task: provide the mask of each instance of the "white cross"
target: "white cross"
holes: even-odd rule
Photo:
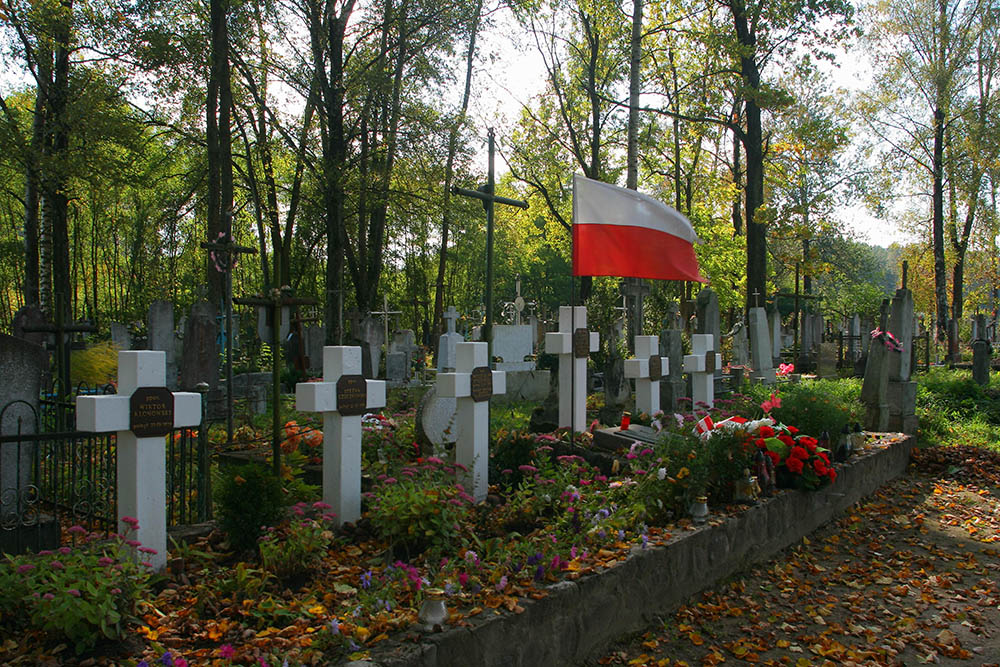
[[[669,365],[669,359],[658,355],[658,336],[652,335],[636,335],[635,340],[635,348],[636,358],[628,359],[624,361],[624,370],[626,378],[636,378],[636,411],[638,415],[644,413],[651,416],[660,409],[660,378],[668,373]]]
[[[599,333],[587,331],[587,312],[585,306],[560,306],[559,315],[559,331],[545,333],[545,347],[547,354],[559,354],[559,427],[572,427],[574,431],[584,431],[586,419],[587,361],[589,353],[599,350]],[[578,347],[574,343],[574,336],[579,336]]]
[[[362,416],[367,410],[384,407],[386,403],[385,381],[362,378],[362,352],[359,346],[326,346],[323,350],[323,381],[296,384],[296,408],[301,411],[323,413],[323,500],[333,508],[338,526],[344,523],[357,521],[361,515],[361,448]]]
[[[721,367],[721,355],[714,352],[714,338],[712,334],[692,334],[691,339],[692,354],[684,355],[684,372],[691,374],[692,388],[692,398],[695,404],[703,403],[710,407],[714,407],[714,371]]]
[[[446,311],[442,315],[442,319],[444,319],[446,323],[446,329],[447,333],[456,333],[456,322],[460,315],[453,305],[450,305]]]
[[[125,532],[123,517],[137,518],[139,527],[135,537],[143,546],[157,551],[148,558],[155,571],[163,571],[167,561],[166,488],[166,462],[165,437],[171,429],[195,426],[201,421],[201,395],[193,392],[170,392],[166,388],[165,351],[119,351],[117,395],[97,396],[78,396],[76,400],[77,429],[90,432],[117,432],[117,511],[121,532]],[[159,435],[143,435],[153,430]],[[151,394],[159,396],[144,401]],[[154,387],[157,391],[143,391]]]
[[[489,370],[488,361],[488,345],[484,342],[461,342],[456,344],[456,372],[441,373],[437,374],[437,387],[441,396],[457,398],[457,428],[459,436],[456,445],[456,462],[469,469],[462,479],[467,486],[471,483],[472,489],[471,494],[476,502],[480,502],[486,498],[488,486],[489,397],[506,392],[506,372]]]

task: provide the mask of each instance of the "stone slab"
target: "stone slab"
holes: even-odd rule
[[[507,390],[505,394],[493,395],[492,402],[501,403],[515,401],[531,401],[540,402],[545,400],[549,395],[551,379],[551,372],[547,370],[522,370],[518,371],[506,371],[506,382]]]
[[[594,575],[550,585],[549,596],[541,600],[522,599],[523,614],[483,614],[472,619],[471,627],[451,628],[423,639],[418,645],[384,642],[372,652],[371,663],[385,667],[431,667],[479,665],[485,666],[582,664],[621,636],[644,629],[653,618],[672,611],[695,594],[755,562],[765,561],[841,514],[857,502],[905,472],[914,438],[895,436],[890,440],[862,451],[845,464],[837,464],[838,478],[833,484],[813,493],[785,490],[737,515],[688,530],[683,530],[663,546],[642,549],[637,546],[625,561]]]

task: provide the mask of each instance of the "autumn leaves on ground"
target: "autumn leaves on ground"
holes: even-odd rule
[[[783,554],[696,597],[674,614],[659,619],[646,631],[610,648],[598,664],[673,665],[757,664],[792,665],[845,665],[1000,664],[1000,454],[972,447],[945,447],[915,450],[908,473]]]

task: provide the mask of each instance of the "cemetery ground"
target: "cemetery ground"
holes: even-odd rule
[[[128,570],[129,590],[93,575],[114,563],[78,529],[65,526],[63,549],[38,561],[16,560],[0,590],[3,636],[0,659],[5,664],[335,664],[422,639],[417,613],[425,599],[443,598],[451,627],[469,625],[488,615],[521,613],[521,601],[546,597],[550,584],[610,568],[636,550],[650,548],[693,527],[687,509],[693,490],[707,491],[713,519],[746,510],[733,502],[730,482],[740,471],[722,468],[736,442],[716,441],[713,458],[696,457],[690,437],[675,451],[668,438],[654,447],[631,447],[615,452],[613,469],[601,470],[582,457],[593,452],[590,434],[525,434],[530,405],[495,405],[492,412],[491,493],[486,503],[473,506],[453,482],[454,467],[420,448],[414,430],[415,393],[396,390],[379,417],[366,418],[363,445],[367,517],[342,531],[333,531],[316,492],[298,473],[316,456],[319,420],[286,407],[282,444],[286,466],[281,483],[272,485],[264,466],[217,468],[214,483],[218,526],[206,535],[172,545],[170,566],[162,576]],[[719,584],[635,638],[593,658],[596,663],[668,664],[701,663],[847,664],[994,663],[1000,660],[998,638],[1000,516],[998,443],[1000,439],[1000,382],[981,388],[968,381],[968,373],[941,370],[921,378],[917,404],[923,435],[907,475],[772,561]],[[856,420],[859,382],[846,380],[781,384],[782,405],[770,407],[773,418],[812,434],[828,419]],[[30,623],[13,603],[15,574],[38,585],[40,602]],[[734,413],[760,418],[764,387],[713,412],[717,422]],[[270,441],[264,421],[240,425],[236,441],[265,453]],[[689,413],[678,423],[668,414],[664,430],[688,436],[700,413]],[[110,597],[87,608],[74,604],[94,589]],[[211,439],[220,447],[226,437],[216,429]],[[588,420],[601,406],[590,397]],[[272,526],[258,537],[260,523]]]

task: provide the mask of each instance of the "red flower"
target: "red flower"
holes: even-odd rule
[[[786,466],[790,472],[797,474],[801,474],[804,466],[803,462],[801,459],[790,456],[785,463]]]
[[[793,426],[785,426],[786,430],[793,436],[799,433],[799,429]]]
[[[813,467],[815,471],[818,475],[822,476],[826,475],[827,471],[827,467],[821,459],[817,458],[813,460]]]
[[[830,465],[830,461],[826,453],[822,452],[817,452],[817,456],[821,458],[828,467]]]
[[[809,455],[805,448],[798,446],[794,446],[789,454],[789,459],[796,458],[802,461],[806,461],[809,457]]]
[[[766,449],[766,443],[764,439],[763,438],[759,438],[755,441],[757,446],[757,447],[761,449]]]
[[[780,455],[776,452],[768,450],[766,453],[772,460],[772,464],[776,466],[780,464]]]
[[[831,483],[836,480],[837,474],[836,470],[832,468],[828,468],[828,476]]]
[[[769,426],[761,426],[758,431],[759,435],[763,438],[767,438],[775,436],[775,431]]]
[[[790,436],[785,434],[777,436],[779,440],[789,447],[794,447],[795,445],[794,439]]]

